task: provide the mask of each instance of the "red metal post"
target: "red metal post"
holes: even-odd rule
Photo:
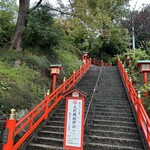
[[[101,62],[101,66],[104,66],[104,63],[102,59]]]
[[[64,77],[63,80],[63,87],[62,92],[65,93],[65,87],[66,77]]]
[[[94,64],[96,64],[96,61],[94,57]]]
[[[46,97],[46,99],[45,104],[46,102],[45,106],[46,104],[45,109],[45,121],[48,117],[48,109],[49,105],[48,107],[49,101],[50,90],[47,90]]]
[[[150,128],[149,123],[147,123],[147,142],[150,149],[150,135],[149,128],[149,126]]]
[[[7,136],[6,139],[6,143],[5,141],[2,147],[2,150],[12,150],[13,149],[14,141],[14,133],[16,125],[15,113],[15,109],[11,109],[11,113],[9,119],[6,120],[6,122],[5,135],[3,136]]]
[[[91,66],[92,59],[90,57],[90,64]]]
[[[128,88],[130,100],[132,101],[132,88],[133,84],[132,86],[132,80],[130,76],[129,79],[129,90]]]
[[[80,65],[80,78],[82,75],[82,67]]]
[[[125,79],[125,75],[124,64],[122,64],[122,75],[123,79]]]
[[[143,73],[144,79],[144,84],[148,84],[148,76],[147,72],[145,72]],[[147,90],[145,93],[145,97],[148,98],[149,96],[149,94]]]
[[[127,73],[127,69],[126,68],[124,74],[125,74],[124,78],[125,84],[128,90],[128,84]]]
[[[123,68],[122,61],[120,61],[120,66],[122,77],[123,75]]]
[[[142,118],[140,109],[141,111],[141,108],[140,108],[142,104],[142,101],[140,91],[138,91],[137,104],[137,111],[138,115],[137,113],[138,117],[137,115],[138,119],[138,125],[141,126]]]
[[[75,83],[75,69],[73,72],[73,86]]]
[[[56,86],[56,75],[54,73],[52,83],[52,92],[55,90]]]

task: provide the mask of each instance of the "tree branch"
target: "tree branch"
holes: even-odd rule
[[[34,10],[42,3],[42,0],[38,0],[40,1],[31,9]]]

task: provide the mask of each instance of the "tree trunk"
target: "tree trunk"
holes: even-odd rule
[[[29,4],[30,0],[19,0],[19,9],[17,21],[16,26],[15,32],[13,38],[11,42],[11,48],[15,49],[17,51],[22,51],[22,47],[21,49],[22,43],[22,29],[26,26],[27,22],[27,15],[29,11]]]

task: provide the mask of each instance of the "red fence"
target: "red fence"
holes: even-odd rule
[[[135,110],[138,122],[138,126],[142,129],[144,136],[148,145],[148,149],[150,149],[150,120],[143,106],[141,96],[139,91],[137,94],[132,84],[131,78],[129,77],[127,72],[122,64],[122,63],[118,57],[118,67],[119,69],[125,84],[127,90],[129,95],[130,99],[131,100]]]
[[[3,145],[3,150],[17,150],[30,135],[38,126],[43,120],[47,119],[48,115],[54,108],[63,97],[63,93],[67,91],[73,87],[77,82],[84,74],[89,68],[91,65],[91,59],[89,59],[87,63],[84,65],[76,72],[66,81],[63,82],[54,92],[49,95],[47,95],[45,99],[40,103],[31,111],[20,120],[16,123],[16,120],[7,119],[6,122],[6,126],[7,134],[8,134],[6,142]],[[14,139],[17,139],[16,143],[15,141],[14,143]]]
[[[111,63],[107,63],[102,60],[101,61],[94,58],[93,58],[91,62],[92,64],[100,66],[112,66],[112,64]]]

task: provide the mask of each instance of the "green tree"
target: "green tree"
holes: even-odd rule
[[[60,34],[59,30],[56,29],[54,23],[53,17],[51,12],[50,12],[48,8],[42,5],[41,6],[31,12],[28,17],[28,22],[26,28],[24,28],[23,36],[24,42],[23,42],[25,47],[45,47],[49,48],[49,49],[58,44],[59,40]]]
[[[68,1],[70,2],[69,11],[71,11],[72,16],[79,18],[81,22],[82,22],[84,27],[87,31],[83,37],[84,37],[83,43],[87,46],[89,51],[93,49],[94,50],[98,49],[97,50],[101,53],[101,49],[105,50],[107,46],[111,47],[113,45],[114,51],[113,49],[114,52],[106,50],[107,53],[114,54],[118,53],[119,50],[122,45],[125,44],[123,48],[124,50],[128,45],[127,37],[128,33],[121,27],[121,19],[125,12],[126,14],[126,5],[128,4],[129,0],[96,0],[98,1],[88,0],[83,1],[81,0],[75,0],[73,1]],[[78,31],[78,27],[76,27],[77,29]],[[118,39],[115,38],[118,37]],[[125,42],[122,41],[126,40],[125,41]],[[117,31],[116,33],[114,32]]]
[[[1,47],[7,44],[8,44],[8,43],[11,39],[13,32],[13,31],[15,24],[15,17],[17,8],[16,1],[14,0],[1,0],[0,3],[0,45]]]

